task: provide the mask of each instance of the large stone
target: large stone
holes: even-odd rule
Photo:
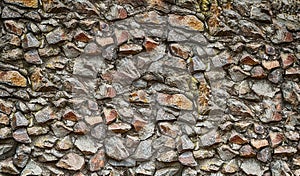
[[[14,4],[24,7],[33,8],[38,8],[39,3],[38,2],[40,1],[36,0],[3,0],[7,3]]]
[[[36,113],[35,114],[35,118],[38,123],[45,123],[52,120],[57,119],[57,118],[56,114],[52,108],[48,106],[48,107],[45,108],[41,110]]]
[[[21,174],[23,176],[39,175],[42,175],[43,170],[42,169],[35,161],[31,160],[29,162],[23,170]]]
[[[18,23],[12,20],[6,20],[5,22],[4,20],[4,25],[7,31],[11,33],[15,34],[19,36],[21,36],[23,32],[24,28],[24,24],[22,23]]]
[[[64,30],[62,28],[58,28],[54,30],[47,34],[46,35],[46,39],[49,44],[54,44],[64,41],[68,39],[68,37]]]
[[[99,149],[97,153],[91,157],[91,159],[89,161],[89,170],[92,171],[92,172],[101,170],[105,165],[105,151],[103,149]]]
[[[122,139],[116,136],[112,136],[105,139],[104,146],[105,146],[106,154],[110,157],[117,160],[123,160],[129,157],[129,153],[125,146],[124,145]]]
[[[14,128],[24,127],[28,126],[29,122],[26,118],[22,113],[18,111],[18,112],[15,113],[12,119],[12,124],[10,125]]]
[[[135,152],[133,156],[133,158],[139,161],[145,161],[150,159],[153,153],[152,146],[151,148],[152,140],[144,140],[146,141],[141,141],[137,148],[136,148]]]
[[[199,145],[204,147],[208,147],[219,143],[222,142],[222,139],[219,133],[220,132],[215,131],[217,130],[213,130],[201,136],[200,137],[200,143]]]
[[[202,31],[204,30],[204,26],[203,22],[199,20],[196,16],[191,15],[179,16],[181,15],[170,14],[168,20],[170,25],[172,26],[181,28],[194,31]]]
[[[20,172],[17,167],[14,166],[12,158],[8,158],[0,162],[0,173],[4,173],[5,176],[7,174],[18,175]]]
[[[37,50],[31,50],[29,51],[24,54],[24,57],[26,61],[27,62],[31,64],[34,64],[39,65],[43,63],[43,62],[39,55]]]
[[[28,33],[24,36],[23,40],[22,45],[24,49],[37,48],[39,47],[40,43],[36,37],[31,33]]]
[[[85,162],[83,157],[75,153],[70,153],[66,154],[63,158],[62,157],[56,165],[58,167],[63,168],[68,170],[72,170],[74,171],[82,169],[84,165],[84,161]]]
[[[164,106],[167,106],[182,110],[191,110],[193,109],[193,105],[192,101],[185,96],[186,95],[180,94],[172,94],[174,95],[168,94],[158,93],[157,98],[158,103]]]
[[[179,155],[178,159],[181,164],[183,165],[192,167],[197,166],[197,162],[195,160],[192,152],[186,152],[182,153],[181,155]]]
[[[26,87],[27,85],[27,79],[17,71],[1,71],[0,69],[0,83],[4,83],[11,86],[22,87]]]
[[[96,152],[98,148],[97,144],[94,141],[91,137],[84,135],[86,136],[81,136],[77,138],[74,144],[82,153],[88,154],[92,154],[96,153]]]
[[[24,128],[20,128],[22,129],[17,129],[17,130],[13,132],[13,138],[17,141],[21,143],[31,143],[31,141],[30,137],[29,137],[26,129]]]
[[[266,169],[261,166],[258,161],[257,161],[253,159],[248,159],[250,160],[245,160],[241,165],[241,169],[248,175],[262,176],[264,172]]]

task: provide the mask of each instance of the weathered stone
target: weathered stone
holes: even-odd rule
[[[210,150],[200,149],[201,150],[197,150],[193,151],[193,154],[196,159],[202,159],[211,158],[215,155],[215,151],[214,150]]]
[[[265,148],[263,149],[257,153],[257,159],[261,161],[267,163],[265,162],[271,161],[272,155],[271,150],[269,148]]]
[[[156,41],[149,37],[145,37],[145,39],[143,43],[143,45],[145,48],[147,52],[153,51],[159,44],[159,42],[156,42]]]
[[[115,34],[117,42],[117,46],[118,45],[122,44],[127,41],[129,37],[129,33],[127,31],[119,30],[115,30]]]
[[[202,31],[204,30],[204,24],[196,17],[192,15],[188,15],[182,16],[173,14],[169,14],[171,15],[168,15],[168,21],[171,26],[187,29],[187,30]]]
[[[169,168],[165,168],[157,170],[156,171],[154,175],[155,176],[162,176],[171,175],[175,175],[179,170],[179,168],[176,168],[173,167]]]
[[[254,115],[252,111],[247,105],[242,102],[235,99],[230,99],[227,101],[229,108],[229,109],[233,115],[251,116],[255,116]]]
[[[174,94],[172,95],[168,94],[158,93],[157,98],[158,103],[164,106],[167,106],[172,107],[177,109],[186,110],[192,110],[193,108],[193,104],[190,99],[188,99],[185,95],[181,94]]]
[[[59,150],[67,150],[72,148],[73,146],[72,140],[71,140],[70,136],[66,136],[63,138],[58,140],[56,144],[56,149]]]
[[[5,6],[2,11],[1,18],[4,19],[9,19],[20,18],[21,16],[22,15],[18,12],[12,9],[7,6]]]
[[[250,16],[251,19],[253,19],[264,22],[271,22],[271,16],[265,13],[263,9],[259,7],[255,6],[254,5],[251,9]]]
[[[38,51],[40,56],[43,57],[47,57],[54,56],[58,55],[61,51],[62,50],[58,47],[51,46],[47,46],[43,48],[39,48]]]
[[[27,131],[29,135],[33,135],[35,136],[39,135],[46,134],[49,132],[49,127],[34,126],[32,127],[27,128]]]
[[[13,158],[13,162],[14,164],[15,165],[20,168],[24,168],[26,165],[30,157],[30,154],[32,150],[31,147],[24,145],[26,144],[21,144],[23,145],[18,146],[16,150],[16,152]]]
[[[56,29],[47,34],[46,35],[46,39],[49,44],[56,44],[63,41],[68,40],[68,37],[64,30],[61,28],[56,28]]]
[[[75,124],[73,128],[74,132],[74,133],[79,134],[85,134],[89,132],[90,130],[86,123],[82,121],[79,121],[79,122]]]
[[[292,141],[299,141],[300,136],[298,132],[294,131],[290,131],[285,133],[286,138]]]
[[[240,156],[247,157],[253,157],[257,154],[256,153],[250,145],[245,145],[241,147],[239,151],[240,152]]]
[[[74,36],[74,39],[77,41],[83,42],[87,43],[92,40],[92,37],[85,32],[80,30],[79,32],[78,30]]]
[[[32,89],[35,91],[49,91],[56,90],[56,85],[55,85],[51,82],[49,80],[44,74],[43,76],[43,72],[40,68],[36,68],[31,75],[30,78],[32,86]]]
[[[224,51],[219,54],[211,58],[212,62],[213,65],[218,68],[219,67],[221,67],[226,66],[235,62],[234,58],[231,55],[228,51]]]
[[[146,161],[150,159],[153,153],[153,151],[151,146],[152,142],[152,140],[144,140],[146,141],[141,141],[137,148],[136,149],[132,157],[138,161]]]
[[[92,154],[96,153],[98,147],[97,146],[92,138],[88,136],[82,136],[77,138],[74,144],[80,151],[86,154]]]
[[[77,113],[72,110],[66,110],[64,114],[63,115],[63,119],[77,122],[80,118]]]
[[[20,174],[20,171],[14,166],[12,158],[8,158],[6,159],[1,161],[0,164],[0,173],[4,173],[9,174],[16,175]]]
[[[272,71],[268,76],[268,80],[271,81],[271,82],[276,84],[282,82],[283,78],[283,71],[280,69],[276,69]]]
[[[295,55],[287,53],[280,53],[280,55],[283,67],[285,69],[292,65],[297,59],[295,56]]]
[[[178,134],[179,135],[180,130],[178,126],[178,125],[170,123],[171,122],[160,122],[158,125],[159,128],[162,134],[175,138]]]
[[[4,20],[4,25],[7,31],[9,32],[17,35],[20,36],[23,34],[24,26],[24,24],[22,23],[18,23],[12,20],[6,20],[5,22]]]
[[[0,83],[3,83],[11,86],[22,87],[26,87],[27,85],[27,79],[17,71],[0,71]]]
[[[179,162],[184,165],[187,166],[194,167],[192,166],[197,166],[197,162],[195,160],[193,156],[193,153],[191,152],[185,152],[181,154],[180,154],[178,158]]]
[[[189,167],[187,168],[185,168],[182,173],[182,176],[197,176],[197,171]]]
[[[170,50],[173,55],[180,57],[186,60],[187,59],[191,56],[190,50],[192,50],[186,46],[184,46],[180,44],[174,43],[176,44],[171,44],[170,46]]]
[[[289,164],[284,161],[283,161],[279,159],[278,160],[274,160],[271,164],[271,172],[272,176],[288,175],[293,175],[293,174],[290,168],[289,169]]]
[[[42,175],[43,170],[42,169],[35,161],[31,160],[30,160],[26,166],[22,171],[21,175],[27,176],[32,175]]]
[[[241,165],[241,169],[248,175],[262,176],[264,173],[264,172],[266,169],[261,166],[258,162],[253,159],[248,159],[250,160],[245,160]]]
[[[141,46],[137,44],[124,44],[120,46],[119,49],[120,54],[125,55],[134,55],[141,52],[143,50],[142,46]]]
[[[15,113],[12,119],[11,126],[14,128],[24,127],[28,126],[29,122],[26,118],[22,113],[18,111],[18,112]]]
[[[281,155],[279,154],[286,155],[291,155],[297,152],[297,149],[291,146],[280,146],[274,149],[274,154],[277,155]]]
[[[292,68],[288,68],[285,72],[286,75],[300,75],[300,67],[290,67]]]
[[[41,110],[35,113],[35,118],[38,123],[45,123],[52,120],[57,119],[57,118],[56,114],[52,108],[48,106],[49,107],[44,108]]]
[[[149,176],[154,175],[155,169],[155,163],[150,161],[151,162],[142,163],[137,167],[136,172],[138,174],[148,175]]]
[[[91,170],[92,172],[102,170],[100,169],[104,168],[106,160],[105,159],[105,151],[103,149],[99,149],[97,153],[90,158],[92,159],[90,159],[88,164],[90,172]]]
[[[272,70],[272,69],[280,67],[280,64],[278,60],[266,61],[268,60],[263,60],[262,63],[263,67],[264,67],[268,70]]]
[[[26,129],[25,128],[21,128],[16,130],[15,130],[12,135],[13,135],[13,138],[17,141],[21,143],[31,143],[31,141],[30,137],[29,137]]]
[[[110,124],[117,119],[118,115],[117,111],[114,109],[112,109],[104,108],[103,111],[106,123],[106,124]]]
[[[193,143],[187,135],[183,135],[181,136],[180,136],[177,142],[177,146],[176,146],[179,153],[181,153],[188,150],[192,150],[194,149],[194,145]]]
[[[24,37],[22,42],[22,46],[24,49],[37,48],[40,46],[40,42],[38,40],[32,33],[27,33]]]
[[[74,171],[82,169],[84,165],[84,158],[81,156],[75,153],[70,153],[66,154],[63,158],[62,157],[56,165],[58,167],[63,168],[69,170],[74,170]]]
[[[238,171],[239,171],[239,167],[237,162],[234,158],[233,160],[231,160],[224,164],[222,168],[222,173],[228,174],[232,174]]]
[[[29,51],[25,53],[24,52],[24,57],[26,61],[27,62],[31,64],[34,64],[39,65],[43,63],[43,62],[38,53],[37,50],[31,50]]]
[[[57,139],[55,136],[51,135],[43,135],[45,136],[40,136],[34,140],[33,144],[35,147],[44,148],[51,148],[56,144],[54,143],[58,140]]]
[[[275,88],[270,84],[270,83],[264,80],[260,81],[258,81],[254,82],[253,86],[251,87],[252,89],[257,95],[262,96],[271,97],[269,98],[274,97],[275,93],[279,90]]]
[[[103,124],[100,124],[96,125],[96,126],[92,128],[91,133],[92,137],[96,138],[97,139],[101,139],[101,140],[105,138],[106,136],[106,129],[107,127]]]
[[[211,158],[213,159],[207,159],[199,161],[199,166],[200,170],[202,170],[208,172],[214,172],[219,171],[223,163],[223,161],[215,158]]]
[[[38,8],[38,4],[39,6],[38,0],[3,0],[7,3],[9,3],[18,5],[24,7],[34,8]]]
[[[247,138],[246,138],[240,134],[236,133],[234,133],[230,136],[229,140],[230,142],[241,145],[244,144],[248,143],[248,142]]]
[[[114,44],[114,39],[111,37],[96,37],[96,40],[97,44],[103,47],[107,47],[106,46]]]
[[[102,51],[101,49],[96,43],[92,42],[90,43],[89,43],[85,46],[84,51],[84,53],[90,56],[95,56],[100,55]]]
[[[264,78],[268,75],[267,74],[261,66],[255,66],[251,71],[251,77],[258,78]]]
[[[127,12],[125,8],[119,5],[115,4],[113,4],[110,8],[107,14],[106,15],[106,19],[110,20],[114,20],[123,19],[127,18]]]
[[[251,145],[257,149],[259,149],[263,147],[265,147],[269,145],[268,140],[264,139],[251,139]]]
[[[108,126],[108,130],[112,131],[116,133],[125,133],[127,132],[132,128],[130,124],[122,122],[116,122],[114,123],[113,123]]]
[[[178,156],[177,152],[173,150],[171,150],[167,151],[159,152],[156,158],[158,161],[165,162],[171,162],[178,161]]]
[[[208,147],[219,143],[222,142],[221,135],[215,130],[213,130],[205,134],[200,136],[200,143],[199,145],[204,147]]]
[[[106,154],[110,157],[117,160],[122,160],[126,159],[129,155],[129,153],[125,146],[124,145],[122,140],[121,139],[121,138],[114,136],[113,136],[105,139],[104,146],[105,146]]]

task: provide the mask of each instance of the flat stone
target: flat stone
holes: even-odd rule
[[[250,144],[251,142],[251,145],[257,149],[260,149],[269,145],[268,140],[264,139],[251,139]]]
[[[29,51],[25,53],[24,52],[24,57],[26,61],[27,62],[31,64],[41,65],[43,62],[39,55],[38,51],[36,50],[31,50]]]
[[[151,161],[150,162],[142,163],[136,168],[136,172],[137,174],[141,174],[149,176],[154,175],[155,169],[155,163]]]
[[[145,23],[158,25],[162,25],[166,23],[166,21],[164,17],[164,16],[159,15],[159,13],[155,11],[148,11],[150,12],[141,13],[143,14],[138,14],[134,16],[135,20],[139,23]]]
[[[248,139],[246,138],[240,134],[236,133],[234,133],[230,136],[229,140],[230,142],[241,145],[244,144],[248,143],[250,141],[246,140]]]
[[[56,149],[59,150],[67,150],[72,148],[73,146],[72,140],[71,140],[70,136],[66,136],[63,138],[58,140],[56,144]]]
[[[285,72],[286,75],[300,75],[300,67],[290,67],[292,68],[288,68]]]
[[[274,149],[274,154],[277,155],[291,155],[297,152],[297,149],[291,146],[280,146]]]
[[[3,18],[1,19],[8,19],[21,18],[21,14],[18,12],[12,9],[7,6],[5,6],[2,11],[1,17]]]
[[[300,136],[298,132],[294,131],[289,131],[285,133],[286,138],[292,141],[299,141]]]
[[[27,143],[25,144],[30,143],[31,143],[31,141],[30,137],[29,137],[26,129],[24,128],[20,128],[22,129],[18,129],[13,132],[13,138],[17,141],[21,143]]]
[[[262,167],[258,162],[253,159],[249,159],[251,160],[245,160],[241,165],[241,169],[248,175],[262,176],[264,172],[267,169],[262,168]]]
[[[49,107],[44,108],[36,113],[35,114],[35,118],[38,123],[45,123],[52,120],[57,119],[57,118],[56,114],[52,108],[48,106]]]
[[[129,38],[129,33],[127,31],[123,30],[115,30],[115,34],[117,42],[117,45],[120,45],[126,42]]]
[[[38,8],[38,4],[39,6],[38,0],[3,0],[7,3],[14,4],[18,5],[22,7],[34,8]]]
[[[116,122],[114,123],[113,123],[108,126],[108,130],[113,131],[115,133],[125,133],[127,132],[132,128],[130,124],[122,122]]]
[[[27,131],[29,135],[37,136],[38,135],[47,134],[49,131],[49,127],[34,126],[32,127],[27,128]]]
[[[24,49],[37,48],[40,46],[40,42],[38,40],[34,35],[35,34],[30,33],[27,33],[24,37],[22,41],[22,46]]]
[[[33,143],[34,146],[40,148],[52,148],[55,144],[58,139],[55,136],[51,135],[42,135],[44,136],[40,136],[35,139]]]
[[[3,83],[11,86],[22,87],[26,87],[27,85],[27,79],[17,71],[1,71],[0,69],[0,83]]]
[[[139,161],[145,161],[149,160],[152,156],[153,152],[151,145],[152,145],[152,140],[144,140],[146,141],[141,141],[135,151],[132,157],[136,160]]]
[[[182,110],[192,110],[193,108],[193,104],[190,99],[188,99],[185,95],[181,94],[172,94],[174,95],[168,94],[158,93],[157,98],[158,103],[164,106],[167,106]]]
[[[233,115],[252,116],[254,116],[254,115],[252,111],[247,105],[240,101],[235,99],[229,99],[227,103],[228,103],[229,110],[230,110]]]
[[[12,20],[6,20],[5,22],[4,20],[4,25],[7,31],[11,33],[15,34],[19,36],[21,36],[23,33],[24,28],[25,28],[23,23],[18,23]]]
[[[141,90],[137,90],[139,91],[134,91],[134,92],[130,94],[129,101],[132,103],[150,103],[150,98],[148,94],[145,91]]]
[[[99,114],[99,116],[90,116],[84,117],[84,118],[87,123],[87,124],[92,125],[98,124],[102,122],[103,122],[102,118]]]
[[[269,61],[265,60],[263,60],[262,63],[263,67],[264,67],[268,70],[269,70],[280,67],[280,64],[278,60]]]
[[[74,133],[84,135],[82,134],[87,134],[90,130],[88,126],[85,122],[81,121],[80,121],[76,123],[73,128],[74,132]]]
[[[141,45],[135,44],[124,44],[120,46],[119,49],[119,53],[123,55],[134,55],[141,52],[143,49]]]
[[[269,148],[265,148],[263,149],[257,153],[257,159],[261,161],[266,163],[270,161],[271,161],[272,157],[272,152]]]
[[[161,133],[168,136],[175,138],[176,136],[180,134],[180,132],[179,134],[180,130],[177,124],[172,123],[168,122],[160,122],[158,125],[159,128]]]
[[[213,159],[207,159],[199,161],[198,165],[199,165],[200,170],[208,172],[214,172],[219,171],[223,163],[223,161],[215,158],[211,158]]]
[[[196,159],[203,159],[212,158],[215,154],[216,152],[213,150],[199,149],[201,150],[195,150],[194,149],[193,154]]]
[[[177,175],[176,174],[179,170],[179,168],[176,168],[172,167],[170,168],[165,168],[157,170],[156,171],[154,175],[155,176],[162,176],[171,175],[169,176],[173,175]]]
[[[173,150],[168,150],[170,151],[159,152],[156,158],[158,161],[165,162],[169,163],[170,162],[178,161],[178,156],[177,152]]]
[[[117,119],[118,115],[117,111],[114,109],[112,109],[104,108],[103,111],[106,123],[106,124],[110,124]]]
[[[113,136],[105,139],[104,146],[105,146],[106,154],[110,157],[119,161],[119,160],[123,160],[129,157],[129,153],[125,146],[124,145],[122,140],[121,139],[121,138],[114,136]]]
[[[222,173],[228,174],[232,174],[238,171],[239,171],[239,166],[236,160],[237,159],[232,159],[234,160],[231,160],[225,163],[224,164],[222,168]]]
[[[143,45],[145,48],[147,52],[153,51],[159,44],[159,42],[157,42],[151,38],[149,37],[145,37],[145,39],[143,43]]]
[[[26,118],[22,113],[18,111],[18,112],[15,113],[12,119],[11,126],[14,128],[24,127],[28,126],[29,122]]]
[[[58,55],[61,51],[62,50],[58,47],[52,46],[47,46],[43,48],[39,48],[38,51],[40,56],[43,57],[47,57],[54,56]]]
[[[169,14],[171,15],[168,15],[168,21],[171,26],[176,27],[183,28],[188,30],[199,31],[203,31],[204,29],[204,24],[196,17],[192,15],[188,15],[182,16],[173,14]]]
[[[85,161],[84,163],[84,158],[81,156],[75,153],[70,153],[66,154],[63,158],[62,157],[56,165],[57,167],[64,168],[64,169],[76,171],[82,169],[84,165]]]
[[[43,91],[41,92],[56,90],[56,85],[55,85],[51,82],[49,80],[43,73],[42,69],[38,68],[36,68],[31,75],[30,78],[32,86],[32,89],[35,91]]]
[[[89,170],[92,171],[92,172],[102,170],[100,169],[104,168],[106,160],[105,159],[105,151],[103,149],[99,149],[95,155],[93,155],[89,161],[88,166],[89,166]]]
[[[78,114],[72,110],[66,110],[64,114],[63,115],[63,119],[77,122],[80,118]]]
[[[91,133],[92,137],[96,138],[97,139],[103,140],[106,136],[106,132],[107,126],[106,126],[103,124],[99,124],[97,125],[91,129]]]
[[[257,95],[262,96],[271,97],[269,98],[274,97],[275,93],[279,90],[275,88],[274,88],[270,83],[264,80],[260,81],[255,81],[252,87],[251,88]]]
[[[260,66],[255,66],[255,68],[254,66],[252,70],[251,68],[251,77],[256,78],[264,78],[268,75],[267,74],[264,69]]]
[[[13,158],[13,161],[14,165],[20,168],[24,168],[28,162],[29,158],[30,158],[30,154],[32,150],[31,147],[28,146],[24,144],[20,145],[19,145],[16,150],[15,154]]]
[[[178,158],[179,162],[183,165],[192,167],[197,166],[197,162],[195,160],[192,152],[185,152],[181,154],[180,154]]]
[[[78,30],[74,36],[74,39],[77,41],[83,42],[87,43],[92,40],[92,36],[91,36],[85,32],[80,30],[79,32]]]
[[[177,149],[179,153],[181,153],[188,150],[193,150],[195,145],[194,144],[187,135],[183,135],[181,136],[180,136],[177,142]]]
[[[277,69],[273,70],[273,71],[269,73],[268,78],[269,82],[270,80],[271,82],[276,84],[282,82],[283,78],[283,71],[280,69]]]
[[[87,154],[92,154],[96,153],[96,152],[98,148],[97,144],[96,144],[92,138],[86,135],[85,136],[81,136],[77,138],[74,144],[82,153]]]
[[[125,8],[119,5],[115,4],[113,4],[110,8],[108,12],[108,14],[107,12],[105,16],[106,18],[106,19],[110,20],[114,20],[123,19],[127,18],[127,12]]]
[[[114,44],[114,39],[111,37],[96,37],[96,40],[97,44],[101,46],[102,47],[106,47],[106,46]]]
[[[68,37],[64,30],[61,28],[56,28],[56,29],[47,34],[46,35],[46,39],[49,44],[56,44],[63,41],[68,40]]]

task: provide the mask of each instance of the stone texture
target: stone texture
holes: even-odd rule
[[[56,166],[62,168],[69,170],[74,170],[74,171],[82,169],[84,165],[84,158],[81,156],[75,153],[69,153],[67,154],[57,162]]]
[[[38,0],[5,0],[6,3],[16,4],[21,6],[24,7],[34,8],[38,8],[39,2],[38,4]]]
[[[0,74],[0,82],[3,83],[13,86],[22,87],[26,87],[27,85],[27,80],[23,75],[16,71],[2,71],[1,69]]]
[[[117,160],[122,160],[128,157],[129,156],[129,152],[128,151],[124,145],[122,140],[118,137],[114,136],[115,137],[108,138],[106,139],[104,144],[105,148],[106,154],[110,157]]]

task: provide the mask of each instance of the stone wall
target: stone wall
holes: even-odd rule
[[[202,176],[245,175],[268,176],[300,176],[299,138],[300,118],[300,61],[300,2],[296,0],[218,0],[39,0],[2,0],[0,6],[0,175],[13,175],[112,176],[148,175],[163,176]]]

